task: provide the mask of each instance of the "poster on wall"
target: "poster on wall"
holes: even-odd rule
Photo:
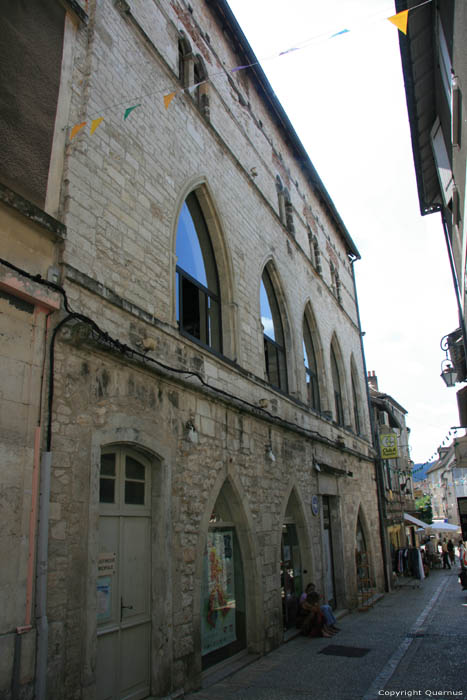
[[[235,622],[236,608],[234,575],[233,530],[228,531],[208,532],[205,559],[205,568],[203,581],[201,626],[202,630],[202,655],[207,654],[236,640],[236,629]]]

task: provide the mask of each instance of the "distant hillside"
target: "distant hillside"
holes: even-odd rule
[[[426,471],[433,465],[433,461],[425,464],[418,463],[414,465],[413,472],[413,481],[415,482],[423,480],[426,476]]]

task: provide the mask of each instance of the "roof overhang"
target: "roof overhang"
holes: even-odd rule
[[[399,42],[412,144],[412,148],[421,214],[425,215],[442,210],[442,197],[431,142],[431,131],[436,118],[434,63],[434,39],[435,3],[419,4],[418,0],[395,0],[396,13],[420,5],[408,14],[408,25],[407,36],[399,31]]]

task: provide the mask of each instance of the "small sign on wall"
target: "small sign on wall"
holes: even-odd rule
[[[382,459],[396,459],[399,455],[398,450],[398,446],[397,437],[396,433],[388,433],[380,435],[380,450]]]
[[[100,553],[98,559],[98,576],[103,576],[108,575],[115,574],[116,570],[116,553]]]

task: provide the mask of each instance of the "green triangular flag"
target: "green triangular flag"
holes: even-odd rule
[[[130,113],[135,109],[140,106],[141,106],[141,104],[137,104],[133,106],[126,109],[124,114],[124,118],[122,119],[126,120]]]

